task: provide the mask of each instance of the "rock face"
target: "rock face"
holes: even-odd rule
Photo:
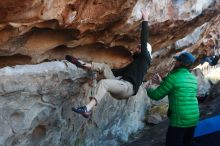
[[[214,99],[220,96],[220,89],[219,91],[220,85],[220,81],[219,81],[214,85],[213,86],[211,89],[211,95],[210,96]]]
[[[202,25],[206,22],[210,22],[214,19],[218,17],[220,4],[219,0],[191,0],[187,1],[181,0],[174,1],[170,0],[165,0],[161,2],[161,0],[150,1],[136,0],[122,0],[110,1],[92,0],[88,1],[76,0],[25,0],[21,2],[17,0],[2,0],[0,4],[0,53],[1,67],[9,65],[38,63],[47,60],[62,59],[65,54],[73,54],[78,57],[91,61],[105,62],[111,65],[115,68],[121,67],[129,63],[132,59],[128,51],[132,49],[139,41],[139,26],[141,17],[140,8],[147,5],[151,12],[149,23],[150,23],[150,42],[153,47],[153,51],[166,47],[174,43],[190,33],[196,28]]]
[[[211,89],[211,85],[208,79],[206,78],[205,77],[202,72],[198,67],[196,70],[195,68],[192,72],[197,78],[198,85],[198,89],[197,94],[198,96],[202,96],[209,95],[210,89]]]
[[[139,90],[138,95],[126,100],[118,100],[107,95],[95,109],[91,119],[86,119],[80,115],[76,114],[71,111],[71,107],[84,104],[89,101],[85,96],[84,84],[87,83],[87,73],[71,64],[66,62],[48,62],[37,65],[30,65],[10,67],[6,67],[0,70],[0,112],[0,146],[23,146],[27,145],[36,146],[84,146],[118,145],[118,141],[127,141],[130,134],[144,127],[144,115],[149,103],[143,90]]]

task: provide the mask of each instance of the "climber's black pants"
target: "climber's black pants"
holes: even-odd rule
[[[166,138],[166,146],[194,146],[193,142],[193,138],[195,127],[184,128],[174,127],[169,126],[167,131]]]

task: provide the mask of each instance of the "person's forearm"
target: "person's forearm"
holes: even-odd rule
[[[143,21],[142,23],[141,36],[141,49],[142,53],[147,53],[147,46],[149,34],[148,24],[149,12],[149,11],[146,7],[141,9]]]
[[[147,51],[147,45],[149,34],[148,25],[148,21],[143,21],[142,23],[141,38],[141,51],[144,51],[142,52]]]
[[[159,93],[154,91],[157,89],[150,88],[146,90],[147,92],[148,97],[151,99],[155,100],[159,100],[163,98],[164,97],[159,95],[161,94],[157,94]]]

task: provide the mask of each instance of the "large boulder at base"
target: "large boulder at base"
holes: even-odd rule
[[[217,83],[213,85],[210,91],[211,94],[209,95],[213,98],[217,98],[220,97],[220,81],[217,82]]]
[[[7,67],[0,69],[0,138],[0,146],[85,146],[105,146],[109,145],[114,146],[119,145],[119,141],[127,141],[130,134],[144,127],[144,114],[148,104],[145,92],[141,87],[137,95],[126,100],[118,100],[107,95],[95,109],[91,118],[90,119],[86,119],[80,115],[76,114],[71,111],[72,106],[82,105],[89,101],[85,95],[84,84],[87,84],[87,72],[67,62],[57,62],[48,62],[36,65],[28,65],[11,67]]]
[[[199,96],[203,96],[208,95],[211,87],[211,85],[208,79],[206,79],[202,72],[199,68],[197,68],[192,71],[192,72],[197,78],[198,84],[198,88],[197,95]]]

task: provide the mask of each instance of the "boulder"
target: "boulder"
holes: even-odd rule
[[[146,92],[141,87],[137,95],[125,100],[119,100],[107,95],[94,110],[91,118],[87,119],[71,111],[72,106],[84,105],[88,100],[87,92],[89,87],[87,82],[90,75],[85,71],[65,61],[57,61],[53,62],[47,62],[35,65],[28,65],[11,67],[7,67],[0,69],[0,130],[0,146],[22,146],[26,145],[37,146],[98,146],[111,144],[113,146],[119,145],[120,141],[127,141],[130,134],[136,132],[144,127],[145,110],[147,110],[149,103],[146,97]]]

